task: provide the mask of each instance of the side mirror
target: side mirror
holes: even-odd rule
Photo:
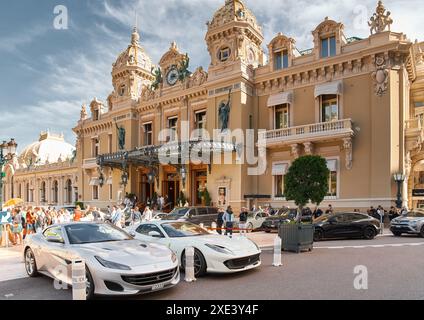
[[[134,231],[130,231],[132,232],[129,232],[130,236],[135,237],[136,237],[136,233]]]
[[[161,234],[159,232],[155,231],[151,231],[147,234],[151,237],[156,238],[161,238]]]
[[[52,243],[63,244],[65,243],[63,239],[64,238],[52,236],[49,236],[45,239],[47,239],[47,242]]]

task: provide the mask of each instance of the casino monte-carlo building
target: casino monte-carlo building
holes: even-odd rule
[[[387,208],[395,204],[399,186],[392,176],[400,172],[405,178],[401,186],[403,204],[412,207],[424,206],[424,130],[424,43],[409,40],[405,34],[392,31],[391,26],[396,15],[388,12],[380,1],[370,22],[370,35],[363,39],[345,34],[344,25],[329,18],[317,22],[310,49],[300,49],[289,34],[278,33],[269,43],[265,44],[262,29],[254,14],[239,0],[228,0],[213,15],[207,26],[205,41],[210,57],[210,63],[207,70],[201,67],[190,69],[189,54],[181,53],[175,41],[155,66],[150,58],[136,27],[133,31],[129,45],[118,57],[112,68],[113,92],[102,101],[96,99],[82,107],[80,119],[73,130],[77,136],[75,178],[71,179],[77,200],[103,208],[122,199],[126,193],[135,194],[142,203],[157,195],[167,196],[174,205],[182,191],[192,206],[205,203],[199,191],[207,189],[215,206],[231,206],[237,211],[242,206],[295,206],[284,198],[284,177],[292,162],[303,155],[320,155],[326,159],[330,173],[328,194],[322,206],[333,205],[337,210],[365,209],[371,206],[381,205]],[[230,163],[222,164],[218,161],[193,161],[182,156],[184,150],[192,151],[199,145],[212,147],[223,158],[231,159]],[[266,165],[259,174],[249,174],[250,170],[259,165],[243,158],[253,149],[254,157],[259,158],[259,146],[265,150]],[[254,143],[235,143],[231,136],[233,132],[241,129],[242,133],[254,129]],[[167,154],[173,154],[175,162],[163,163],[159,154],[165,144],[172,145]],[[185,131],[190,132],[190,139],[182,141]],[[214,130],[222,133],[218,138],[213,134]]]

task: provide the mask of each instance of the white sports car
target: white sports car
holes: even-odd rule
[[[235,237],[231,239],[229,237],[213,234],[198,226],[190,223],[177,221],[152,221],[143,223],[131,227],[128,231],[136,238],[145,241],[166,245],[175,252],[180,262],[181,267],[184,268],[185,264],[185,247],[195,247],[195,253],[194,259],[195,265],[195,277],[203,276],[206,272],[215,273],[230,273],[239,272],[259,267],[261,263],[260,257],[261,251],[255,243],[245,237]]]
[[[136,240],[127,233],[116,227],[106,223],[70,223],[48,227],[41,233],[29,236],[24,246],[24,258],[26,271],[30,277],[34,277],[41,273],[72,286],[72,259],[84,259],[86,266],[86,290],[87,298],[91,298],[94,294],[111,295],[125,295],[147,293],[172,287],[179,283],[180,277],[177,258],[175,254],[165,246]]]

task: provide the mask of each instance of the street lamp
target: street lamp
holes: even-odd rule
[[[5,177],[5,173],[3,170],[4,165],[13,158],[16,153],[17,145],[17,144],[13,138],[8,142],[4,141],[3,142],[0,146],[0,209],[2,209],[3,203],[3,178]]]
[[[100,172],[99,179],[99,186],[102,188],[104,184],[105,180],[104,182],[104,176],[102,172]]]
[[[183,184],[183,188],[185,188],[187,174],[185,166],[182,166],[181,169],[181,171],[180,171]]]
[[[128,176],[127,172],[124,171],[122,174],[121,179],[121,184],[125,187],[128,183]]]
[[[403,204],[402,197],[401,186],[402,184],[405,180],[405,175],[404,175],[401,173],[395,173],[393,177],[395,182],[397,183],[397,188],[398,186],[397,193],[397,197],[396,204],[397,208],[401,209],[402,207],[402,202]]]

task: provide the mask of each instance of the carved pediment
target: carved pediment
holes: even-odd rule
[[[203,67],[200,67],[196,69],[196,70],[191,76],[189,79],[188,86],[189,87],[199,86],[203,84],[207,81],[208,77],[208,73],[205,71],[204,71]]]
[[[319,24],[316,29],[312,32],[314,36],[324,36],[328,34],[335,33],[343,32],[344,30],[344,25],[333,20],[330,20],[327,16],[324,21]]]
[[[286,36],[281,33],[280,33],[269,43],[268,47],[270,52],[281,49],[286,49],[291,50],[292,48],[295,44],[295,40]]]
[[[179,50],[176,43],[172,41],[170,49],[163,55],[159,63],[160,66],[163,72],[167,70],[170,66],[174,65],[177,66],[183,61],[186,59],[186,55],[179,52]]]

